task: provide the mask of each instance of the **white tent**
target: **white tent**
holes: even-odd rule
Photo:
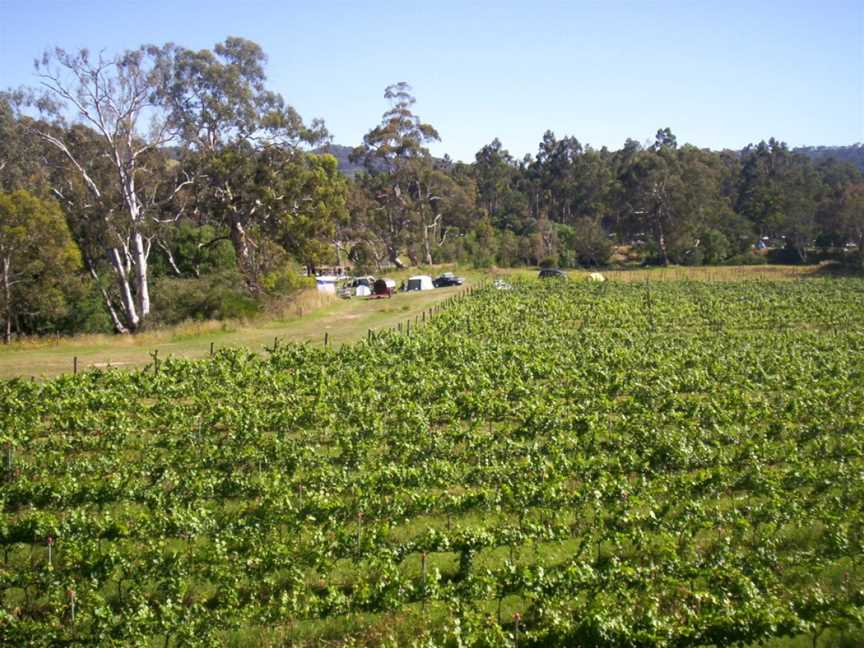
[[[358,285],[355,289],[355,296],[367,296],[371,295],[371,291],[369,286],[363,285]]]
[[[406,291],[425,290],[432,290],[434,287],[431,276],[426,275],[417,275],[409,278],[406,287]]]
[[[335,294],[336,292],[336,288],[337,276],[324,275],[316,277],[316,286],[318,291],[326,293]]]

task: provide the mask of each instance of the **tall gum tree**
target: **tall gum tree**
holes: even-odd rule
[[[174,49],[167,58],[171,67],[170,83],[166,85],[162,96],[170,112],[171,120],[180,134],[190,161],[207,180],[196,187],[196,210],[206,219],[211,219],[227,229],[227,237],[234,249],[238,267],[251,293],[259,293],[261,269],[267,266],[258,239],[273,221],[288,212],[296,212],[296,203],[309,197],[274,192],[268,184],[277,169],[285,170],[294,163],[296,169],[302,168],[303,147],[325,142],[328,136],[322,121],[317,119],[306,125],[298,113],[281,95],[266,89],[266,55],[257,43],[242,38],[230,37],[210,50]]]
[[[408,243],[408,252],[415,264],[421,254],[425,264],[433,264],[433,248],[443,245],[453,228],[447,221],[458,205],[465,202],[465,192],[432,158],[426,145],[441,138],[433,126],[424,122],[411,111],[416,101],[407,82],[400,82],[386,88],[384,97],[391,103],[390,109],[383,114],[381,123],[365,135],[363,144],[353,151],[352,159],[362,161],[368,174],[363,181],[377,203],[373,227],[384,240],[389,261],[398,267],[403,265],[399,259],[400,248]]]
[[[73,54],[58,48],[48,52],[36,64],[36,73],[42,88],[34,104],[54,123],[32,122],[31,130],[65,159],[69,174],[77,177],[84,191],[76,196],[76,205],[68,186],[54,186],[57,197],[89,219],[101,219],[101,245],[114,276],[116,294],[103,289],[103,296],[117,332],[134,332],[142,328],[149,316],[151,307],[148,261],[156,230],[164,217],[164,210],[192,180],[188,176],[166,176],[165,160],[158,151],[173,141],[177,134],[158,96],[167,81],[164,51],[148,45],[110,57],[93,56],[85,49]],[[86,147],[76,146],[72,141],[83,128],[93,134]],[[88,269],[98,282],[99,266],[95,259],[89,259]],[[92,169],[97,158],[99,165],[107,166],[107,172],[97,173]]]

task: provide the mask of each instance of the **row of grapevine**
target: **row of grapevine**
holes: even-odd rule
[[[849,279],[768,283],[559,284],[515,283],[513,290],[481,289],[449,305],[408,334],[387,330],[344,348],[285,345],[262,355],[228,348],[203,361],[163,359],[155,372],[90,371],[39,383],[17,379],[0,384],[0,441],[3,445],[0,535],[0,644],[9,645],[87,644],[184,645],[310,643],[329,637],[369,644],[476,645],[730,645],[780,637],[861,638],[864,597],[864,281]]]

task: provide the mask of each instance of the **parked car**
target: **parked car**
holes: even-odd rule
[[[464,284],[464,278],[455,276],[452,272],[445,272],[433,280],[433,284],[435,288],[458,286]]]
[[[542,268],[539,273],[539,278],[544,279],[551,278],[566,279],[567,276],[565,272],[557,268]]]

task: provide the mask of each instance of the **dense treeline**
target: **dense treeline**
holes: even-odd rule
[[[620,150],[595,149],[573,137],[558,138],[547,130],[535,154],[516,161],[497,139],[479,150],[472,164],[431,157],[427,146],[440,138],[435,128],[416,115],[410,86],[401,82],[385,90],[389,108],[350,156],[363,170],[349,178],[339,172],[336,158],[324,152],[330,137],[321,119],[307,122],[278,94],[267,88],[264,51],[253,42],[230,37],[210,50],[146,46],[111,57],[58,50],[46,53],[36,67],[38,88],[0,94],[0,309],[6,341],[18,334],[111,330],[131,333],[150,325],[187,319],[252,315],[304,285],[301,270],[350,261],[361,271],[456,261],[480,266],[542,264],[595,266],[616,263],[702,264],[811,261],[817,253],[859,265],[864,241],[864,176],[853,164],[831,158],[814,161],[773,139],[736,151],[716,152],[678,143],[670,128],[659,129],[652,144],[628,140]]]
[[[817,162],[823,160],[831,158],[844,162],[848,162],[854,165],[860,170],[864,170],[864,143],[858,143],[846,146],[807,146],[795,148],[794,152],[803,154]]]

